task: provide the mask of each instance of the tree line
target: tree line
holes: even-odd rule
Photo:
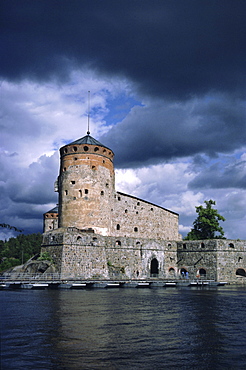
[[[12,237],[7,241],[0,240],[0,271],[3,271],[12,267],[23,264],[36,254],[40,252],[42,240],[42,235],[43,234],[39,233],[32,234],[26,235],[21,234],[16,237]]]

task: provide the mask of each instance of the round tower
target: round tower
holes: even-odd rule
[[[106,147],[92,137],[88,133],[86,136],[62,147],[60,150],[60,170],[58,183],[59,199],[59,216],[58,227],[75,227],[79,229],[92,229],[97,233],[103,235],[110,235],[111,229],[111,211],[115,189],[115,181],[113,160],[114,154],[111,149]]]

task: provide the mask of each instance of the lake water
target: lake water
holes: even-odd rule
[[[242,369],[246,367],[246,287],[228,287],[214,288],[191,288],[123,289],[73,290],[5,290],[0,292],[2,311],[1,370],[37,369],[58,369],[62,370],[77,369],[227,369]]]

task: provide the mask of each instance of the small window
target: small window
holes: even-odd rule
[[[75,162],[78,158],[76,157],[74,157]]]
[[[79,197],[82,197],[82,192],[83,191],[79,190]]]
[[[85,194],[88,194],[88,189],[86,189],[84,190]]]
[[[75,183],[74,179],[73,181],[72,179],[71,184],[74,185]]]
[[[105,164],[105,160],[102,160],[102,163]]]
[[[121,242],[122,241],[118,240],[116,241],[116,245],[117,245],[121,246]]]
[[[96,170],[96,166],[93,165],[92,168],[92,170]]]
[[[110,187],[109,186],[108,182],[107,184],[106,182],[106,188]]]
[[[138,215],[138,211],[136,211],[137,216]]]
[[[141,205],[140,204],[140,202],[137,202],[137,206]]]
[[[96,152],[100,149],[97,147],[95,147],[94,150]]]
[[[89,150],[88,146],[84,146],[84,151],[88,151]]]
[[[134,232],[138,232],[138,227],[134,227]]]
[[[103,196],[104,195],[104,191],[101,191],[101,195]]]
[[[168,247],[170,248],[172,246],[169,242]]]
[[[82,239],[81,236],[78,236],[77,238],[77,242],[78,241]]]
[[[153,211],[153,208],[149,209],[152,211]]]
[[[232,248],[234,248],[234,244],[233,243],[229,243],[229,247]]]
[[[205,245],[202,241],[201,246],[201,248],[205,248]]]
[[[183,247],[183,249],[186,249],[186,244],[184,242]]]
[[[64,192],[65,195],[68,195],[68,191],[66,189]]]
[[[64,150],[64,153],[67,153],[68,151],[68,149],[66,147]]]
[[[121,225],[117,224],[116,229],[119,230],[120,230],[120,226]]]
[[[118,201],[122,200],[121,199],[121,197],[118,197]]]
[[[76,153],[77,151],[77,147],[75,146],[74,145],[73,149]]]
[[[125,213],[128,213],[128,211],[129,210],[125,209]]]
[[[64,166],[63,171],[66,172],[66,167],[65,168]]]

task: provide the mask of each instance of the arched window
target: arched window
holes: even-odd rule
[[[120,224],[117,224],[116,229],[119,230],[120,230]]]

